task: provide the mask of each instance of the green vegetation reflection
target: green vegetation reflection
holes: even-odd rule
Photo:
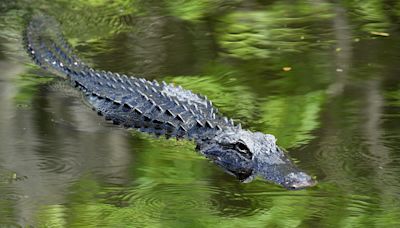
[[[384,46],[388,35],[395,44],[400,18],[400,3],[395,1],[360,0],[345,0],[335,3],[328,1],[305,1],[183,0],[161,1],[126,0],[52,1],[39,0],[28,3],[24,1],[5,1],[0,4],[0,58],[10,58],[11,53],[26,56],[20,46],[24,20],[37,11],[44,11],[60,20],[62,29],[79,54],[88,62],[104,66],[100,53],[108,61],[121,61],[121,65],[133,65],[134,58],[121,59],[113,55],[113,48],[136,47],[126,50],[133,56],[143,51],[146,55],[138,55],[146,63],[152,63],[147,54],[166,59],[155,64],[172,72],[159,78],[208,96],[223,113],[250,129],[274,134],[282,147],[300,150],[305,165],[320,178],[320,184],[314,189],[295,192],[288,192],[276,186],[259,181],[248,184],[241,184],[195,152],[193,142],[157,138],[134,132],[129,138],[132,160],[126,176],[127,183],[116,185],[105,182],[92,170],[82,172],[71,184],[59,204],[42,205],[33,198],[19,201],[17,191],[19,185],[0,180],[0,217],[6,217],[0,224],[25,220],[21,204],[40,204],[34,212],[35,221],[26,221],[39,227],[314,227],[322,225],[337,227],[400,226],[398,166],[398,109],[400,105],[400,91],[394,76],[385,76],[397,72],[388,60],[397,63],[398,59],[389,56],[398,46]],[[14,105],[30,105],[43,84],[51,83],[52,77],[36,77],[44,72],[30,65],[27,72],[17,76],[10,82],[15,88]],[[188,60],[187,72],[181,72],[176,47],[168,47],[173,42],[184,42],[194,60]],[[185,31],[185,38],[165,44],[164,40],[174,39],[176,26]],[[336,24],[338,18],[346,21],[350,29],[343,39],[343,24]],[[332,95],[328,93],[330,87],[337,84],[345,89]],[[311,148],[314,154],[302,152],[302,146]],[[201,50],[201,57],[191,53],[192,49]],[[348,18],[338,17],[337,12],[343,12]],[[132,44],[133,37],[145,37]],[[383,66],[371,71],[376,62]],[[172,55],[163,55],[164,47]],[[177,66],[166,66],[169,60]],[[46,173],[42,172],[40,178],[46,179]],[[392,89],[384,92],[389,83]],[[341,46],[347,41],[347,50]],[[61,131],[65,130],[63,126],[56,126]],[[74,128],[66,133],[76,133]]]

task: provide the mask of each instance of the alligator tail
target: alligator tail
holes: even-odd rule
[[[74,55],[70,46],[63,37],[59,28],[60,26],[56,20],[50,16],[40,15],[34,15],[32,18],[24,34],[24,41],[26,49],[35,63],[43,68],[65,76],[71,75],[71,72],[79,72],[88,68],[81,60]]]
[[[115,124],[130,128],[135,128],[141,131],[160,135],[173,136],[179,138],[196,138],[207,139],[223,128],[234,127],[227,119],[217,116],[217,111],[212,106],[211,102],[183,88],[154,81],[150,82],[142,78],[130,77],[116,73],[94,70],[82,62],[74,53],[63,37],[58,23],[53,18],[43,15],[36,15],[31,20],[26,30],[24,38],[27,50],[34,62],[43,68],[68,78],[72,85],[82,91],[88,102],[97,113],[104,116],[106,120],[111,120]]]

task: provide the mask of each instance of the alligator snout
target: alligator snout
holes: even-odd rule
[[[286,175],[284,179],[285,179],[284,183],[282,185],[286,188],[292,190],[298,190],[303,189],[309,187],[315,186],[317,183],[318,182],[304,172],[299,172],[297,173],[290,173],[287,175]]]

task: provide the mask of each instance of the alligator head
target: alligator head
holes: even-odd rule
[[[203,141],[197,141],[197,149],[209,159],[221,167],[227,172],[235,176],[243,182],[251,182],[255,176],[260,176],[264,179],[278,184],[288,189],[300,189],[317,184],[310,176],[300,170],[292,163],[288,157],[276,144],[276,140],[273,135],[265,134],[258,132],[252,132],[236,128],[217,132],[215,136]]]

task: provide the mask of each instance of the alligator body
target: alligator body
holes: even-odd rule
[[[86,99],[96,112],[115,124],[153,134],[193,140],[197,145],[196,149],[206,157],[243,182],[250,182],[256,175],[290,189],[297,189],[306,187],[316,184],[313,179],[293,165],[291,161],[277,145],[274,136],[257,132],[252,132],[242,129],[240,125],[235,125],[233,121],[221,116],[206,97],[195,94],[178,86],[174,86],[163,82],[149,81],[142,78],[130,77],[116,73],[94,70],[81,61],[73,52],[63,37],[56,21],[50,17],[42,15],[35,15],[28,25],[24,37],[27,50],[35,63],[46,69],[65,77],[77,88],[82,91]]]

